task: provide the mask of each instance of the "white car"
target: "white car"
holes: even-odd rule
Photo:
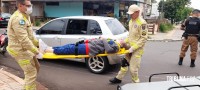
[[[93,16],[73,16],[71,17],[67,17],[57,18],[52,20],[48,22],[38,30],[36,32],[36,36],[38,39],[42,39],[47,45],[52,46],[59,46],[67,44],[75,43],[78,41],[86,39],[99,38],[100,36],[102,37],[114,39],[124,39],[127,37],[128,33],[128,32],[124,27],[117,19],[109,17]],[[109,68],[109,65],[115,64],[120,62],[123,55],[110,55],[106,57],[81,58],[83,59],[66,59],[68,60],[72,60],[76,61],[85,62],[89,70],[94,73],[101,73],[105,71]]]

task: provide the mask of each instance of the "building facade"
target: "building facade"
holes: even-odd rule
[[[151,8],[151,0],[31,0],[31,1],[33,5],[33,11],[32,16],[37,17],[41,17],[52,18],[68,16],[81,16],[85,15],[90,16],[90,15],[97,16],[107,16],[119,18],[122,17],[128,17],[128,15],[126,13],[130,5],[135,4],[139,5],[143,10],[144,11],[143,16],[149,15],[148,14]],[[15,0],[2,0],[3,12],[7,12],[12,14],[16,9],[16,4]]]

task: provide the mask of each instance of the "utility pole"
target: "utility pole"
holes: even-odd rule
[[[162,4],[161,11],[161,21],[164,17],[163,10],[164,4],[164,0],[162,0]]]

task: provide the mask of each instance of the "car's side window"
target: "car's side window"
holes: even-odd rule
[[[62,34],[63,29],[65,24],[65,21],[63,19],[60,19],[52,21],[51,22],[47,24],[43,27],[41,29],[40,34]]]
[[[90,23],[89,28],[89,34],[92,35],[101,35],[102,33],[102,31],[97,21],[93,20],[90,20],[89,25]]]
[[[66,33],[67,34],[87,34],[88,20],[83,20],[73,19],[69,19],[68,22]]]

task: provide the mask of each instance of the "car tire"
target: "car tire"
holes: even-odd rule
[[[98,74],[99,74],[103,73],[107,71],[109,67],[109,63],[107,57],[96,57],[98,56],[94,57],[86,58],[85,62],[86,62],[87,67],[89,70],[90,71],[93,73]]]

